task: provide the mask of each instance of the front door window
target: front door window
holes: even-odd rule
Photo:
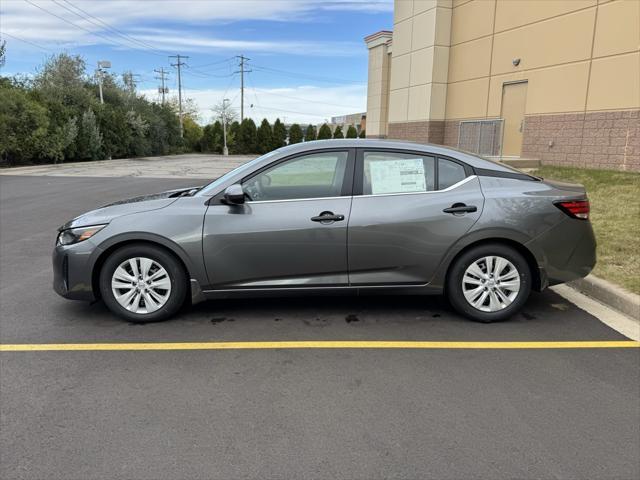
[[[243,190],[248,197],[249,201],[271,201],[316,198],[337,197],[341,195],[348,156],[348,151],[330,151],[301,156],[278,164],[251,177],[243,182]]]

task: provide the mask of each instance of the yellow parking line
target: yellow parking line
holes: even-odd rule
[[[324,341],[272,341],[262,342],[200,342],[178,343],[79,343],[57,344],[0,344],[0,352],[41,351],[123,351],[166,350],[226,350],[249,349],[575,349],[598,348],[640,348],[640,342],[634,341],[517,341],[513,342],[473,341]]]

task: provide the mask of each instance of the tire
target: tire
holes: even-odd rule
[[[506,320],[521,309],[530,295],[532,284],[531,271],[525,258],[515,249],[506,245],[495,243],[481,245],[470,249],[457,258],[450,268],[446,287],[447,297],[456,311],[472,320],[487,323]],[[501,270],[492,276],[487,271],[494,271]]]
[[[185,270],[179,261],[170,253],[153,245],[140,243],[125,246],[115,251],[106,260],[100,272],[99,282],[101,295],[108,308],[117,315],[131,322],[140,323],[155,322],[165,320],[174,315],[184,303],[187,292],[187,279]],[[137,268],[137,275],[134,275],[133,267]],[[143,270],[147,270],[146,276]]]

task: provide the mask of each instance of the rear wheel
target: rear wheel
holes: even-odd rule
[[[471,319],[486,323],[504,320],[520,310],[530,295],[531,287],[531,272],[526,260],[517,250],[503,244],[486,244],[471,249],[459,257],[452,266],[448,276],[447,295],[453,307],[460,313]]]
[[[141,323],[165,320],[175,314],[183,303],[186,295],[186,275],[182,266],[173,256],[162,249],[152,245],[136,244],[121,248],[110,255],[104,264],[100,274],[100,288],[102,297],[105,303],[112,312],[130,321]]]

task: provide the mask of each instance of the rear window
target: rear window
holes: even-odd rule
[[[438,158],[438,189],[442,190],[451,186],[465,179],[466,175],[465,168],[461,165],[455,162],[442,158]]]

